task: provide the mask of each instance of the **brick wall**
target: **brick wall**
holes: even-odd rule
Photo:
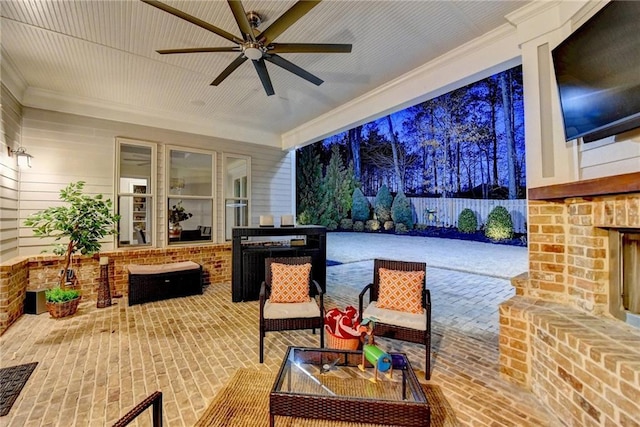
[[[96,300],[100,275],[99,257],[109,257],[109,280],[112,298],[127,295],[128,277],[127,266],[131,264],[159,264],[191,260],[202,265],[203,269],[204,284],[215,283],[231,283],[231,243],[224,244],[180,247],[106,251],[92,257],[74,256],[71,268],[74,270],[73,286],[82,292],[83,300]],[[57,284],[59,275],[62,268],[60,257],[49,255],[40,255],[22,259],[15,259],[0,265],[0,334],[4,333],[7,328],[24,313],[24,302],[26,291],[53,287]]]
[[[640,228],[640,194],[544,201],[529,201],[529,273],[511,279],[517,295],[500,305],[500,368],[503,376],[531,390],[558,415],[558,419],[566,425],[585,426],[640,426],[640,337],[640,331],[609,315],[609,255],[608,228]]]
[[[17,259],[13,262],[0,265],[0,335],[16,320],[24,313],[24,302],[26,294],[26,285],[28,274],[28,259]]]
[[[580,312],[571,306],[529,297],[515,297],[501,305],[500,362],[502,374],[520,384],[527,385],[561,422],[570,426],[640,426],[640,332],[615,319],[598,317]]]

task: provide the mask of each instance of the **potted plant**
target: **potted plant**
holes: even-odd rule
[[[192,217],[192,213],[186,212],[185,208],[182,205],[182,200],[170,208],[168,222],[169,220],[169,237],[174,237],[179,238],[181,234],[182,228],[180,224],[181,221],[184,221]]]
[[[81,296],[78,291],[67,287],[67,278],[73,254],[79,252],[83,255],[90,255],[99,251],[101,247],[100,240],[108,235],[116,234],[116,226],[120,216],[112,212],[113,206],[111,199],[104,199],[102,195],[90,196],[83,194],[84,180],[70,184],[60,191],[60,200],[66,203],[62,206],[54,206],[30,215],[25,221],[25,225],[33,228],[34,235],[40,237],[54,237],[56,241],[67,240],[54,246],[53,252],[64,257],[63,266],[58,285],[45,293],[48,309],[52,317],[63,317],[75,313]]]

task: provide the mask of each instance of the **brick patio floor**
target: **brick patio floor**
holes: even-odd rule
[[[165,426],[192,426],[222,386],[240,366],[276,373],[287,345],[317,346],[320,340],[308,330],[267,334],[265,344],[265,364],[258,364],[258,302],[231,303],[230,284],[212,284],[201,295],[127,307],[125,299],[115,300],[118,304],[102,309],[95,308],[95,302],[82,302],[79,312],[71,318],[53,320],[47,314],[22,316],[0,339],[0,367],[38,361],[37,367],[8,415],[0,419],[0,426],[109,426],[138,402],[156,390],[162,390]],[[479,426],[557,426],[557,422],[531,394],[501,379],[498,373],[498,321],[497,304],[513,295],[513,289],[506,279],[438,268],[427,267],[427,283],[432,292],[433,312],[433,367],[431,383],[440,386],[460,425]],[[357,305],[357,295],[363,286],[371,280],[372,261],[366,260],[328,267],[327,307]],[[422,379],[424,346],[380,339],[378,345],[388,350],[406,352]],[[150,426],[150,415],[146,414],[135,425]]]

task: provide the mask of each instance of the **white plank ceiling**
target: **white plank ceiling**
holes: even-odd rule
[[[266,96],[253,66],[247,61],[216,88],[209,84],[239,53],[199,53],[159,56],[156,49],[233,45],[219,36],[137,0],[1,0],[2,59],[10,64],[24,87],[23,104],[39,108],[39,99],[60,99],[69,104],[106,105],[111,109],[161,118],[171,117],[221,128],[229,123],[249,129],[279,135],[303,124],[507,22],[505,16],[528,3],[524,1],[489,0],[465,1],[373,1],[325,0],[277,38],[275,42],[308,43],[352,43],[353,51],[349,54],[281,54],[287,59],[324,80],[322,86],[316,86],[272,64],[267,65],[275,91],[275,96]],[[236,35],[240,34],[226,1],[166,0],[168,4]],[[257,11],[263,16],[262,31],[293,5],[295,1],[245,0],[244,9]]]

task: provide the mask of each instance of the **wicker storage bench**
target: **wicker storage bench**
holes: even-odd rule
[[[202,294],[202,266],[191,261],[154,265],[129,265],[128,300],[130,305],[179,297]]]

